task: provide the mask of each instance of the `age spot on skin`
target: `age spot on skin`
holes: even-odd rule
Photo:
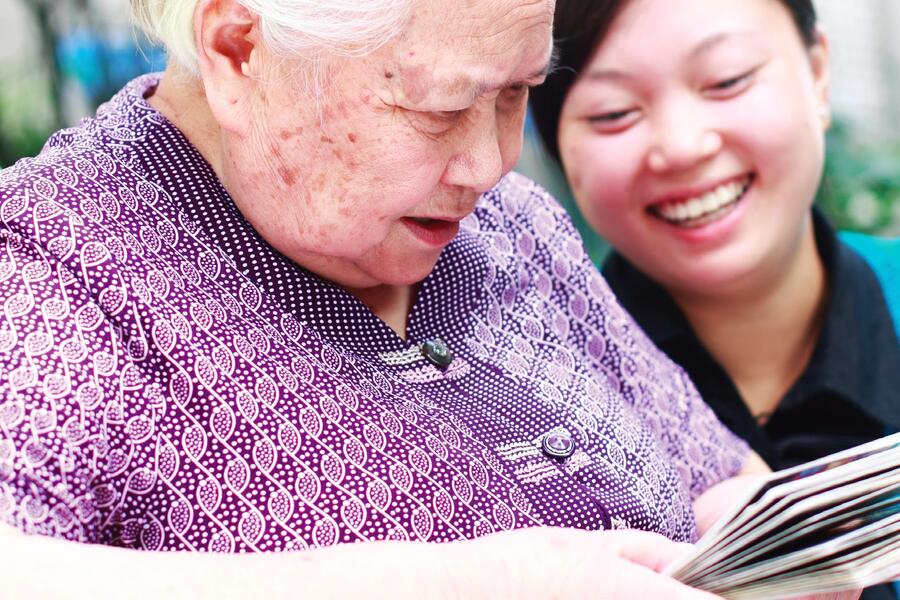
[[[427,97],[429,90],[429,83],[427,80],[427,71],[425,65],[420,65],[406,66],[401,67],[402,83],[403,92],[405,96],[410,102],[417,103],[422,101]]]
[[[286,167],[281,167],[278,169],[278,173],[283,182],[289,187],[293,186],[296,181],[296,172]]]

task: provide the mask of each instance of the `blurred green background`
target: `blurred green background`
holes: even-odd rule
[[[6,39],[0,50],[0,167],[8,165],[23,157],[36,155],[51,132],[76,123],[89,114],[133,76],[164,68],[164,54],[149,44],[129,23],[128,0],[4,0],[4,10],[0,11],[0,28]],[[900,0],[816,0],[822,22],[831,39],[833,74],[832,96],[835,121],[829,134],[826,172],[818,201],[837,227],[887,235],[900,235],[900,34]],[[593,257],[600,258],[606,245],[592,233],[573,208],[570,194],[556,165],[545,156],[529,123],[527,144],[517,168],[539,181],[569,207]]]

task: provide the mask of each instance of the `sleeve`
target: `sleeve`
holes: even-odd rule
[[[0,520],[27,532],[82,541],[96,541],[97,516],[93,491],[95,465],[105,446],[102,431],[88,407],[96,406],[103,391],[98,385],[99,366],[113,357],[96,345],[103,328],[89,330],[88,323],[102,319],[102,311],[89,299],[78,279],[35,242],[4,229],[0,231],[0,384]]]

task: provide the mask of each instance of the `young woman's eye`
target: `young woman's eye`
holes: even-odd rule
[[[618,132],[628,127],[638,119],[640,112],[636,109],[624,109],[599,113],[590,116],[586,119],[594,128],[602,132],[607,133]]]
[[[706,87],[704,91],[715,97],[728,97],[736,94],[744,90],[750,85],[755,74],[755,69],[736,76],[718,81]]]

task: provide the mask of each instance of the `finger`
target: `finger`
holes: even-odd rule
[[[658,534],[644,531],[633,530],[602,532],[604,548],[629,561],[641,565],[656,572],[661,572],[673,561],[683,556],[694,548],[692,544],[674,542]]]
[[[671,598],[677,600],[717,600],[717,596],[685,585],[673,579],[655,572],[644,566],[624,560],[614,561],[611,567],[616,571],[605,578],[601,597],[616,598]]]

